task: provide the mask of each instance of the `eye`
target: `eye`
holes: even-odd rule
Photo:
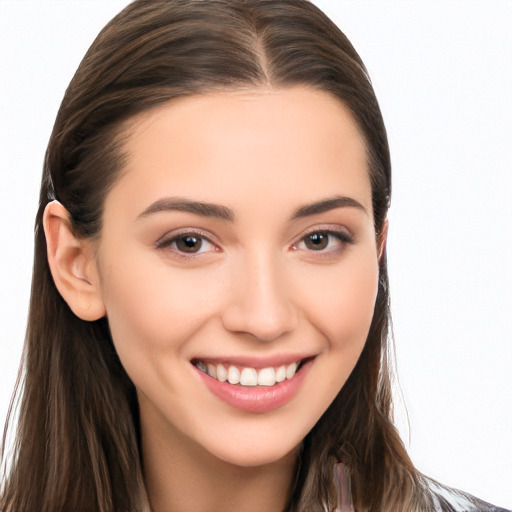
[[[193,256],[199,254],[218,250],[218,247],[209,240],[204,234],[196,232],[184,232],[171,236],[166,237],[156,243],[156,248],[161,249],[166,248],[184,256]]]
[[[322,250],[326,249],[329,245],[331,235],[327,233],[312,233],[304,238],[303,240],[306,247],[311,250]]]
[[[300,239],[300,241],[293,245],[292,249],[299,250],[303,250],[319,252],[328,252],[343,248],[347,244],[355,242],[352,237],[344,231],[328,230],[317,230],[309,233]]]
[[[201,252],[202,246],[209,243],[204,244],[204,239],[201,237],[194,234],[183,234],[173,240],[171,245],[181,252],[188,253],[196,253]]]

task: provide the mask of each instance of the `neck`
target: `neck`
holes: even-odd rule
[[[143,463],[147,489],[151,506],[153,512],[216,512],[220,510],[224,512],[283,512],[288,501],[297,461],[297,449],[290,453],[280,460],[267,464],[254,467],[241,467],[222,460],[214,456],[187,436],[157,430],[141,423]]]

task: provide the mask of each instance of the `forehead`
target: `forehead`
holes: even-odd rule
[[[290,89],[219,92],[181,98],[134,119],[126,143],[127,163],[123,175],[110,194],[114,196],[125,193],[143,208],[145,204],[166,195],[191,197],[207,201],[226,203],[235,207],[274,200],[280,203],[303,203],[337,194],[352,195],[371,212],[371,195],[364,140],[348,108],[335,97],[325,92],[305,87],[295,87]]]

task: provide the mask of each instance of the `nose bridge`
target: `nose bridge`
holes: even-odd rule
[[[245,256],[237,272],[233,277],[231,297],[230,303],[224,312],[224,325],[230,331],[248,333],[262,341],[271,341],[294,329],[297,321],[297,313],[291,297],[288,279],[279,256],[262,249],[256,249]]]

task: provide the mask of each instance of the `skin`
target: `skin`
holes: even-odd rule
[[[363,139],[347,108],[331,95],[305,87],[282,90],[256,90],[216,93],[182,99],[133,119],[126,148],[129,164],[106,198],[101,238],[95,242],[74,239],[63,206],[51,202],[45,215],[50,264],[58,289],[76,314],[89,321],[107,314],[117,352],[137,391],[140,405],[144,470],[154,511],[282,510],[285,505],[300,444],[342,387],[356,363],[366,340],[377,293],[379,259],[386,233],[378,244],[373,224],[371,192]],[[226,403],[210,392],[191,361],[200,358],[264,358],[285,355],[315,356],[295,396],[281,407],[264,413],[245,412]],[[168,197],[211,203],[230,209],[232,220],[172,209],[143,214],[157,202]],[[345,205],[298,217],[293,214],[306,205],[341,196],[350,198],[357,206]],[[176,237],[193,231],[203,243],[196,253],[182,253]],[[323,232],[327,245],[313,246],[306,236]]]

